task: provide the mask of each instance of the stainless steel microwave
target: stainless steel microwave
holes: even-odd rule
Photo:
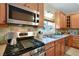
[[[9,11],[8,16],[7,23],[18,24],[31,25],[38,25],[39,21],[39,13],[35,11],[29,9],[18,5],[16,4],[8,4],[8,13]]]

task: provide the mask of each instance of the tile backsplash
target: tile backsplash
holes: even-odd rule
[[[13,25],[8,25],[8,27],[0,27],[0,41],[6,39],[5,37],[6,33],[11,32],[24,32],[33,31],[34,32],[38,30],[40,28],[35,28],[32,26],[25,26]],[[71,34],[75,34],[79,35],[79,29],[59,29],[57,30],[56,28],[56,33],[58,33],[63,34],[61,33],[65,34],[70,33]]]
[[[38,29],[31,26],[25,26],[13,25],[8,25],[8,27],[0,27],[0,41],[4,39],[5,39],[5,37],[6,33],[11,32],[23,32],[32,31],[36,31]]]
[[[57,28],[56,33],[65,34],[72,34],[79,35],[79,29],[58,29]]]

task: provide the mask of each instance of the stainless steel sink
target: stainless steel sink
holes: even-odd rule
[[[46,36],[49,38],[55,38],[55,39],[63,37],[63,35],[53,35],[51,36]]]

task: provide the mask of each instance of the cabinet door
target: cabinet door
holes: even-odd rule
[[[25,7],[26,8],[36,11],[37,11],[37,3],[14,3],[14,4]]]
[[[43,27],[44,23],[44,4],[43,3],[39,3],[39,7],[38,11],[40,12],[39,17],[40,18],[39,21],[39,27]]]
[[[37,11],[38,7],[39,7],[38,4],[39,3],[32,3],[31,8],[32,6],[32,10]]]
[[[61,51],[60,49],[60,54],[62,57],[65,53],[65,40],[63,39],[61,39],[60,43],[61,45],[60,47]]]
[[[45,45],[45,50],[47,50],[53,46],[51,45],[53,44],[49,43]]]
[[[7,18],[6,13],[6,4],[2,3],[0,3],[0,24],[5,24],[6,22],[6,16]]]
[[[74,36],[73,39],[73,47],[78,48],[79,50],[79,36]]]
[[[33,7],[32,3],[17,3],[18,5],[23,6],[26,8],[32,9]]]
[[[46,51],[46,56],[54,56],[54,47],[51,48]]]
[[[71,28],[79,28],[79,14],[73,14],[75,15],[71,15]]]
[[[38,5],[37,3],[25,3],[24,6],[34,11],[37,11]]]
[[[56,28],[60,28],[60,17],[59,19],[60,16],[58,11],[56,11],[55,14],[55,20]]]
[[[68,47],[72,47],[73,45],[73,38],[74,37],[70,36],[66,38],[66,44]]]
[[[54,50],[55,52],[54,47],[54,42],[51,42],[46,45],[45,46],[46,56],[54,56],[55,55]]]
[[[65,14],[61,13],[63,12],[57,11],[55,14],[55,18],[56,28],[66,28],[66,18]]]
[[[60,49],[61,51],[60,46],[61,46],[59,42],[59,40],[57,41],[55,41],[55,56],[60,56]]]
[[[55,41],[55,56],[63,56],[65,52],[65,43],[64,39],[59,39],[61,40]]]
[[[66,22],[66,18],[65,14],[61,13],[60,14],[60,28],[66,28],[67,23]]]

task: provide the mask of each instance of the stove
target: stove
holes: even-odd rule
[[[44,46],[44,43],[40,41],[38,41],[38,40],[34,39],[34,37],[33,36],[29,36],[29,37],[19,37],[19,38],[17,37],[17,44],[16,45],[10,45],[10,44],[7,44],[6,50],[5,49],[4,56],[18,56],[22,54],[29,52],[29,51],[32,51],[36,49],[37,50],[37,52],[34,52],[34,53],[37,53],[39,51],[41,51],[44,48],[41,48],[42,46]],[[31,56],[33,53],[31,53]],[[23,34],[24,35],[24,34]],[[39,47],[40,47],[40,48]],[[38,48],[39,48],[39,49]]]

